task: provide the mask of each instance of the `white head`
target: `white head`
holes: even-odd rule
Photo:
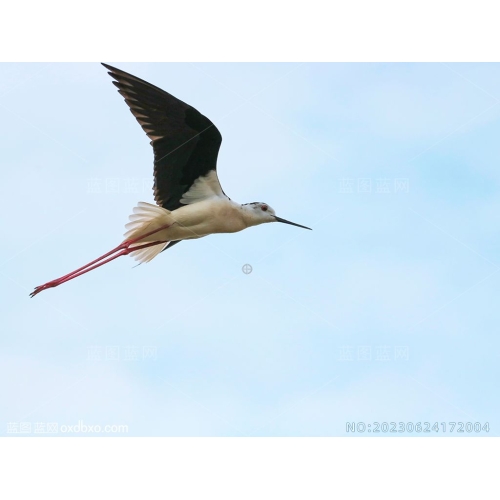
[[[311,229],[309,228],[289,221],[276,216],[274,209],[265,203],[259,202],[255,202],[242,205],[242,209],[245,211],[247,219],[250,225],[256,225],[264,223],[273,222],[280,222],[292,225],[306,229]]]

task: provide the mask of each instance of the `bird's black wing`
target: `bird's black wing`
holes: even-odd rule
[[[222,140],[220,132],[210,120],[192,107],[157,87],[107,64],[103,64],[114,79],[113,83],[124,98],[134,116],[150,139],[154,152],[154,196],[157,204],[169,210],[174,210],[182,206],[181,199],[197,179],[205,176],[213,171],[218,189],[223,193],[216,175],[216,165],[218,153]]]

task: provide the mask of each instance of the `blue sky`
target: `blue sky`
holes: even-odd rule
[[[115,64],[192,104],[215,123],[224,137],[217,168],[225,192],[238,202],[265,201],[282,217],[315,228],[312,232],[273,223],[231,235],[218,235],[177,245],[148,264],[133,268],[134,260],[124,258],[29,300],[30,290],[97,257],[120,242],[129,213],[138,201],[152,202],[152,153],[148,140],[99,64],[0,64],[0,146],[3,164],[0,279],[2,306],[0,348],[0,433],[7,435],[29,422],[31,437],[46,424],[128,425],[128,436],[346,436],[346,422],[489,422],[491,436],[499,432],[499,307],[500,153],[499,64]],[[247,262],[254,270],[247,276],[241,269]],[[424,435],[461,435],[447,431]]]

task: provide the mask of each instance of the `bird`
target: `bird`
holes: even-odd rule
[[[280,218],[269,204],[261,202],[240,204],[232,200],[224,193],[217,175],[217,159],[222,137],[216,126],[205,116],[193,107],[161,89],[139,78],[102,62],[130,110],[148,137],[154,153],[154,175],[153,192],[156,205],[139,201],[125,227],[124,239],[118,246],[96,259],[66,275],[36,287],[29,296],[33,297],[45,290],[56,287],[99,267],[121,256],[130,255],[140,264],[149,262],[160,253],[185,240],[195,239],[218,233],[233,233],[264,223],[278,222],[310,230],[311,228]]]

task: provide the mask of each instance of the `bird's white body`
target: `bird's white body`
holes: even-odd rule
[[[132,256],[141,263],[150,261],[164,249],[170,242],[198,238],[217,233],[234,233],[258,224],[275,221],[275,211],[265,203],[239,204],[229,199],[222,191],[216,172],[212,171],[207,175],[199,178],[183,196],[182,201],[185,205],[173,211],[151,204],[140,201],[134,209],[134,213],[129,217],[130,221],[126,226],[125,240],[138,240],[135,246],[139,246],[149,242],[160,241],[165,243],[133,252]],[[146,234],[150,236],[140,237]]]
[[[141,262],[148,262],[157,255],[172,241],[194,239],[217,233],[234,233],[255,225],[273,221],[273,210],[267,207],[268,213],[259,214],[259,207],[239,204],[225,197],[215,197],[187,205],[172,211],[144,202],[139,203],[130,217],[131,222],[126,225],[127,231],[124,235],[126,240],[138,239],[136,246],[155,241],[161,241],[166,243],[136,251],[131,254],[135,259]],[[157,229],[159,230],[141,239],[144,234],[150,233]]]

